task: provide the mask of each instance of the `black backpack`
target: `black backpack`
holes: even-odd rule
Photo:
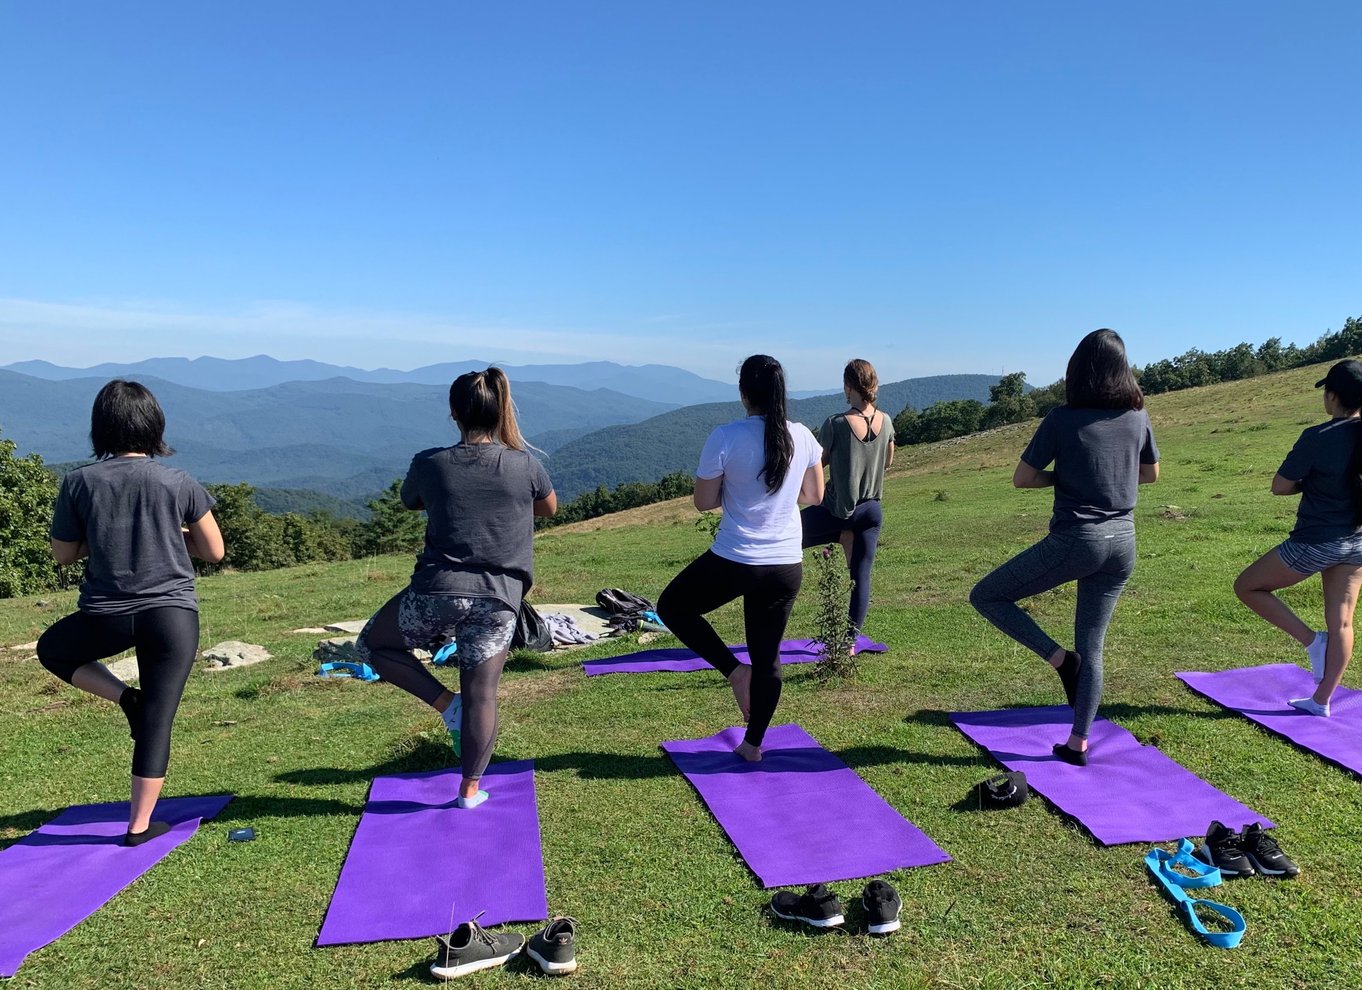
[[[511,650],[527,650],[535,652],[550,652],[553,648],[553,639],[548,626],[530,603],[522,599],[511,644]]]
[[[643,611],[655,611],[656,606],[648,599],[618,588],[609,588],[599,591],[596,597],[597,605],[611,615],[635,615]]]

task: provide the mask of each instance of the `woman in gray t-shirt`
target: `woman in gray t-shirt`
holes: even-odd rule
[[[554,515],[558,503],[545,469],[527,449],[516,422],[509,382],[500,368],[461,375],[449,388],[450,412],[460,431],[460,443],[417,453],[400,490],[406,508],[427,511],[426,541],[409,586],[385,604],[368,622],[355,643],[359,654],[385,680],[421,699],[441,714],[463,770],[457,806],[472,809],[489,797],[478,785],[492,755],[497,731],[497,687],[510,646],[522,596],[531,587],[534,517]],[[411,651],[437,647],[455,641],[461,691],[451,692],[425,668]]]
[[[38,640],[37,656],[44,667],[75,687],[120,705],[128,721],[133,745],[130,815],[124,845],[137,846],[168,831],[170,823],[151,820],[168,769],[172,723],[198,648],[199,618],[191,554],[212,563],[225,555],[220,532],[212,514],[213,498],[189,475],[164,465],[160,459],[173,453],[163,440],[165,417],[153,394],[139,383],[114,379],[98,392],[91,413],[91,442],[97,461],[65,475],[54,510],[51,532],[53,555],[60,565],[88,559],[76,612],[55,622]],[[129,687],[99,661],[132,648],[136,651],[139,687]]]
[[[1330,420],[1304,430],[1271,482],[1272,495],[1300,495],[1296,523],[1288,539],[1247,567],[1234,582],[1235,593],[1250,609],[1297,640],[1306,650],[1317,687],[1311,696],[1288,700],[1290,705],[1308,714],[1328,717],[1330,701],[1349,663],[1353,642],[1352,619],[1362,582],[1362,362],[1348,360],[1336,363],[1315,388],[1324,388],[1323,403]],[[1301,582],[1317,572],[1322,578],[1326,630],[1312,630],[1275,592]]]
[[[1012,483],[1018,488],[1055,488],[1049,536],[989,573],[972,590],[970,600],[979,612],[1002,631],[1049,662],[1058,674],[1075,717],[1068,741],[1054,745],[1055,757],[1075,765],[1087,765],[1088,734],[1097,711],[1102,689],[1102,654],[1107,626],[1136,561],[1133,514],[1138,485],[1157,481],[1159,456],[1138,384],[1128,364],[1122,339],[1110,329],[1099,329],[1083,338],[1069,361],[1065,376],[1066,404],[1048,413],[1019,460]],[[1067,650],[1052,638],[1016,602],[1070,582],[1077,582],[1074,650]]]

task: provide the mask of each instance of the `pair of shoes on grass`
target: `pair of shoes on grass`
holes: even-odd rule
[[[1201,861],[1218,868],[1223,876],[1231,878],[1260,875],[1290,878],[1298,875],[1299,867],[1283,853],[1275,839],[1258,822],[1247,826],[1242,831],[1232,830],[1218,821],[1213,821],[1208,827],[1205,841],[1195,854]]]
[[[825,884],[810,885],[803,894],[780,890],[771,898],[770,909],[773,915],[784,920],[802,922],[817,928],[836,928],[845,925],[844,907],[837,896]],[[893,886],[883,880],[873,880],[865,886],[860,898],[869,934],[887,934],[900,928],[899,916],[902,905],[901,897]]]
[[[575,943],[576,919],[558,916],[528,939],[516,932],[490,933],[478,925],[476,918],[459,926],[449,936],[438,936],[436,957],[430,966],[430,971],[437,979],[448,980],[503,965],[523,951],[533,959],[545,974],[557,976],[566,975],[576,971]]]

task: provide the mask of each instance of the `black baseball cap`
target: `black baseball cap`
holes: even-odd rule
[[[1343,406],[1349,409],[1362,408],[1362,362],[1350,359],[1335,363],[1324,378],[1316,383],[1315,388],[1323,387],[1336,395]]]

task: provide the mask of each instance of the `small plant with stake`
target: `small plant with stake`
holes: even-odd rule
[[[852,652],[856,634],[848,619],[847,606],[851,589],[851,583],[841,546],[835,543],[814,552],[814,569],[816,574],[818,603],[816,615],[816,634],[814,638],[819,647],[820,656],[815,667],[815,676],[823,680],[852,677],[856,672],[856,662]]]
[[[709,511],[705,511],[695,521],[695,525],[698,530],[706,534],[712,543],[715,538],[723,517],[721,513]]]

